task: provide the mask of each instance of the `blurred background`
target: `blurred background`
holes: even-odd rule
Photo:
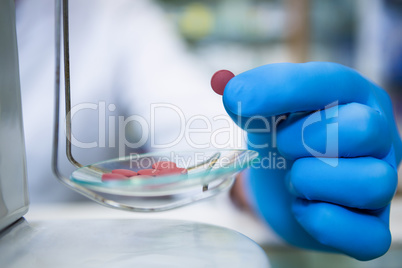
[[[331,61],[346,65],[356,69],[388,90],[396,100],[395,107],[399,107],[398,96],[402,91],[402,0],[374,0],[370,1],[360,0],[351,1],[347,0],[331,1],[309,0],[223,0],[217,1],[207,0],[203,1],[181,0],[157,0],[165,11],[167,18],[173,22],[181,36],[186,42],[188,49],[208,63],[212,69],[217,69],[224,63],[229,66],[237,73],[268,63],[281,62]]]
[[[353,1],[343,0],[338,1],[300,0],[222,0],[218,1],[158,0],[165,11],[167,16],[174,24],[191,51],[209,63],[212,68],[220,66],[222,61],[232,66],[237,73],[266,63],[289,61],[294,62],[317,61],[330,61],[340,63],[357,69],[367,76],[384,86],[397,90],[401,85],[401,44],[402,2],[398,0],[375,0],[371,1],[357,0]]]
[[[340,0],[336,1],[306,0],[149,0],[128,1],[89,0],[83,3],[70,0],[70,30],[71,76],[73,105],[86,102],[97,103],[104,100],[106,105],[114,105],[115,111],[107,109],[104,117],[122,115],[129,116],[135,114],[143,117],[148,121],[150,117],[150,104],[164,102],[173,104],[180,108],[187,117],[199,114],[212,118],[217,115],[226,115],[220,99],[212,91],[209,84],[210,78],[216,70],[227,69],[237,74],[265,64],[284,62],[328,61],[339,63],[356,69],[389,92],[392,99],[399,129],[402,129],[402,13],[402,0]],[[30,159],[43,159],[42,163],[50,163],[52,123],[54,60],[54,0],[41,0],[35,3],[25,0],[16,0],[17,14],[17,28],[25,129],[30,182],[46,177],[49,184],[54,181],[49,167],[43,168]],[[99,116],[96,111],[87,109],[73,119],[73,135],[82,141],[88,142],[100,135],[100,126],[95,124]],[[164,111],[161,120],[157,121],[154,133],[159,144],[176,136],[179,124],[171,111]],[[86,149],[74,148],[74,152],[83,163],[87,164],[114,157],[116,148],[112,148],[106,143],[103,148]],[[130,142],[139,141],[142,126],[133,123],[122,131]],[[126,146],[124,155],[133,152],[142,152],[154,149],[148,143],[134,149]],[[67,162],[60,165],[66,173],[72,173],[71,165]],[[37,128],[36,122],[38,117],[43,119],[41,128]],[[31,183],[31,190],[38,186],[44,183]],[[223,127],[214,121],[213,129]],[[37,196],[45,198],[48,192],[43,192]],[[53,182],[52,188],[62,188]],[[62,196],[55,192],[54,198]],[[175,149],[187,147],[183,144]],[[38,108],[38,101],[44,104]],[[117,138],[113,144],[120,144]],[[94,124],[89,129],[88,122]],[[106,128],[111,126],[105,121]],[[35,201],[35,195],[30,199]]]
[[[286,62],[326,61],[339,63],[354,68],[386,90],[391,96],[400,133],[402,128],[402,0],[345,0],[333,1],[311,0],[222,0],[218,1],[208,0],[203,1],[181,0],[158,0],[166,13],[167,18],[174,23],[176,29],[187,45],[188,50],[201,59],[213,70],[221,69],[223,65],[235,73],[239,73],[258,66],[271,63]]]
[[[148,46],[148,51],[155,52],[155,47],[162,49],[158,55],[141,62],[139,68],[132,69],[133,80],[143,93],[141,100],[147,105],[154,100],[146,98],[144,92],[149,88],[154,89],[162,84],[151,84],[157,71],[159,76],[166,71],[166,77],[162,77],[160,83],[170,83],[174,87],[185,83],[181,80],[175,81],[175,76],[183,76],[182,69],[156,68],[163,61],[175,61],[175,53],[169,58],[164,58],[171,50],[192,59],[181,64],[185,67],[199,63],[197,72],[202,74],[194,80],[190,74],[187,81],[204,81],[200,86],[211,94],[209,79],[216,70],[226,68],[237,74],[255,67],[271,63],[287,62],[328,61],[340,63],[356,69],[389,92],[392,98],[397,122],[401,133],[402,124],[402,0],[343,0],[333,1],[311,0],[155,0],[148,1],[157,12],[150,13],[157,22],[170,25],[162,29],[163,35],[152,36],[152,44],[147,41],[155,24],[144,25],[143,32],[135,31],[140,37],[133,35],[131,50],[146,51],[137,44]],[[246,234],[264,247],[274,267],[343,267],[400,267],[402,260],[402,218],[401,185],[392,209],[391,224],[394,240],[390,253],[372,262],[359,262],[345,256],[318,253],[291,248],[283,244],[272,234],[264,233],[264,227],[252,215],[244,216],[228,202],[220,198],[157,216],[164,218],[188,219],[222,225]],[[73,6],[71,20],[72,67],[88,54],[103,53],[100,59],[92,57],[94,64],[82,70],[72,70],[72,80],[75,92],[80,91],[79,84],[90,85],[94,80],[87,77],[91,72],[99,77],[104,74],[96,69],[108,60],[106,54],[115,56],[116,49],[127,49],[112,41],[103,52],[97,46],[98,40],[92,43],[97,50],[86,49],[82,54],[76,53],[78,45],[85,46],[87,35],[96,33],[92,29],[100,29],[106,33],[114,31],[104,23],[91,25],[95,20],[103,21],[102,17],[90,20],[91,12],[103,15],[104,9],[92,7],[89,2],[71,1]],[[33,16],[30,22],[25,16],[34,12],[29,1],[17,0],[18,35],[19,39],[23,98],[27,103],[32,97],[25,92],[35,84],[29,82],[32,70],[29,64],[31,52],[26,52],[24,47],[35,42],[33,29],[39,25],[38,21],[52,25],[53,9],[44,5],[37,11],[39,15]],[[100,217],[137,218],[146,216],[110,210],[91,203],[86,205],[68,205],[56,208],[32,205],[26,219],[39,219]],[[50,174],[50,143],[51,123],[46,129],[48,146],[45,150],[49,159],[42,161],[48,169],[49,184],[40,182],[43,176],[30,173],[30,165],[39,165],[35,161],[40,143],[29,139],[35,135],[29,130],[36,127],[33,120],[28,120],[33,108],[24,110],[25,129],[27,134],[28,170],[32,200],[47,201],[41,198],[51,189],[62,188]],[[49,67],[44,78],[47,82],[38,86],[52,92],[53,59],[49,59]],[[123,72],[119,69],[116,73],[119,82],[116,87],[126,87],[120,78]],[[49,29],[49,43],[52,49],[53,29]],[[142,58],[136,56],[128,60],[140,62]],[[110,0],[109,5],[104,1],[99,1],[103,6],[112,5],[114,1]],[[93,94],[84,95],[84,100],[89,101]],[[51,14],[45,20],[41,13]],[[91,80],[87,83],[79,83],[81,79]],[[116,21],[119,17],[115,15],[109,20]],[[74,40],[74,34],[83,30]],[[55,196],[61,197],[58,191],[54,191]],[[34,194],[36,188],[42,194]],[[165,43],[166,39],[172,40],[176,41]],[[35,68],[40,67],[35,60]],[[171,49],[163,50],[164,45]],[[96,128],[88,131],[98,132]],[[120,32],[120,38],[126,33]],[[47,109],[43,113],[50,114]]]

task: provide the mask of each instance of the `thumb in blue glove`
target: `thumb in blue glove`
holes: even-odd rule
[[[368,260],[384,255],[392,242],[389,227],[390,202],[396,190],[397,182],[397,168],[402,158],[402,144],[394,121],[391,102],[386,92],[351,69],[338,64],[321,62],[299,64],[282,63],[263,66],[243,73],[231,79],[225,88],[223,100],[226,111],[237,124],[248,132],[249,148],[258,151],[260,155],[260,162],[254,164],[249,173],[248,186],[254,207],[278,234],[289,243],[301,247],[343,253],[360,260]],[[288,117],[283,120],[285,113]]]

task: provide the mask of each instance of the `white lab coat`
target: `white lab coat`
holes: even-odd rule
[[[118,115],[142,117],[150,124],[151,104],[164,103],[178,107],[185,117],[186,123],[194,115],[208,116],[212,125],[212,130],[229,125],[225,120],[211,120],[215,116],[225,116],[221,98],[211,91],[209,81],[213,71],[187,52],[185,44],[181,41],[174,28],[166,19],[163,11],[151,1],[143,0],[71,0],[70,7],[71,89],[73,106],[88,103],[99,110],[84,109],[77,112],[73,119],[73,135],[82,143],[96,142],[97,147],[90,149],[73,148],[73,155],[85,165],[116,156],[119,148],[108,148],[113,142],[109,141],[109,131],[99,131],[105,121],[106,130],[110,124],[109,118],[113,118],[118,126]],[[65,201],[79,198],[77,194],[58,183],[50,168],[51,158],[54,86],[54,0],[17,0],[17,28],[26,148],[29,189],[31,202],[54,201]],[[141,150],[154,150],[149,137],[154,137],[157,144],[165,144],[176,139],[180,133],[180,125],[179,114],[171,108],[157,108],[154,133],[151,128],[146,134],[139,126],[140,119],[126,129],[135,141],[147,134],[148,138]],[[73,169],[65,160],[64,146],[61,142],[61,171],[68,176]],[[192,143],[201,144],[207,143],[211,135],[207,134],[193,135]],[[168,150],[191,148],[184,136],[181,142]],[[206,128],[205,123],[195,120],[190,127]],[[103,102],[106,111],[99,122],[98,111],[102,109]],[[228,135],[221,134],[219,144],[227,142]],[[111,103],[117,108],[112,111],[108,110]],[[119,141],[117,136],[113,143],[118,147]],[[226,148],[233,148],[233,143],[227,143]],[[125,148],[125,154],[129,153],[129,148]],[[209,144],[209,148],[217,147]]]

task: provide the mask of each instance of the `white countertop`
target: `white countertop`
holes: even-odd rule
[[[56,204],[31,204],[30,209],[25,217],[28,221],[45,220],[62,220],[85,219],[169,219],[186,220],[211,224],[224,227],[235,230],[249,237],[262,246],[267,245],[284,245],[269,228],[253,215],[239,210],[232,204],[227,193],[224,193],[214,198],[203,201],[184,207],[165,212],[149,213],[137,213],[122,211],[101,206],[93,202],[68,203]],[[392,205],[390,225],[394,244],[402,244],[402,198],[395,198]]]

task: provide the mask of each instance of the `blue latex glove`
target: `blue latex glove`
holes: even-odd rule
[[[391,241],[389,226],[390,203],[397,186],[397,167],[401,160],[402,144],[394,121],[391,102],[386,92],[351,69],[338,64],[321,62],[299,64],[282,63],[263,66],[238,75],[229,81],[224,91],[223,100],[225,108],[234,121],[248,132],[249,148],[260,152],[261,164],[256,163],[249,173],[248,186],[253,205],[276,232],[289,243],[300,247],[344,253],[360,260],[369,260],[383,255],[389,248]],[[276,131],[271,117],[279,121],[284,113],[288,118],[279,122]]]

